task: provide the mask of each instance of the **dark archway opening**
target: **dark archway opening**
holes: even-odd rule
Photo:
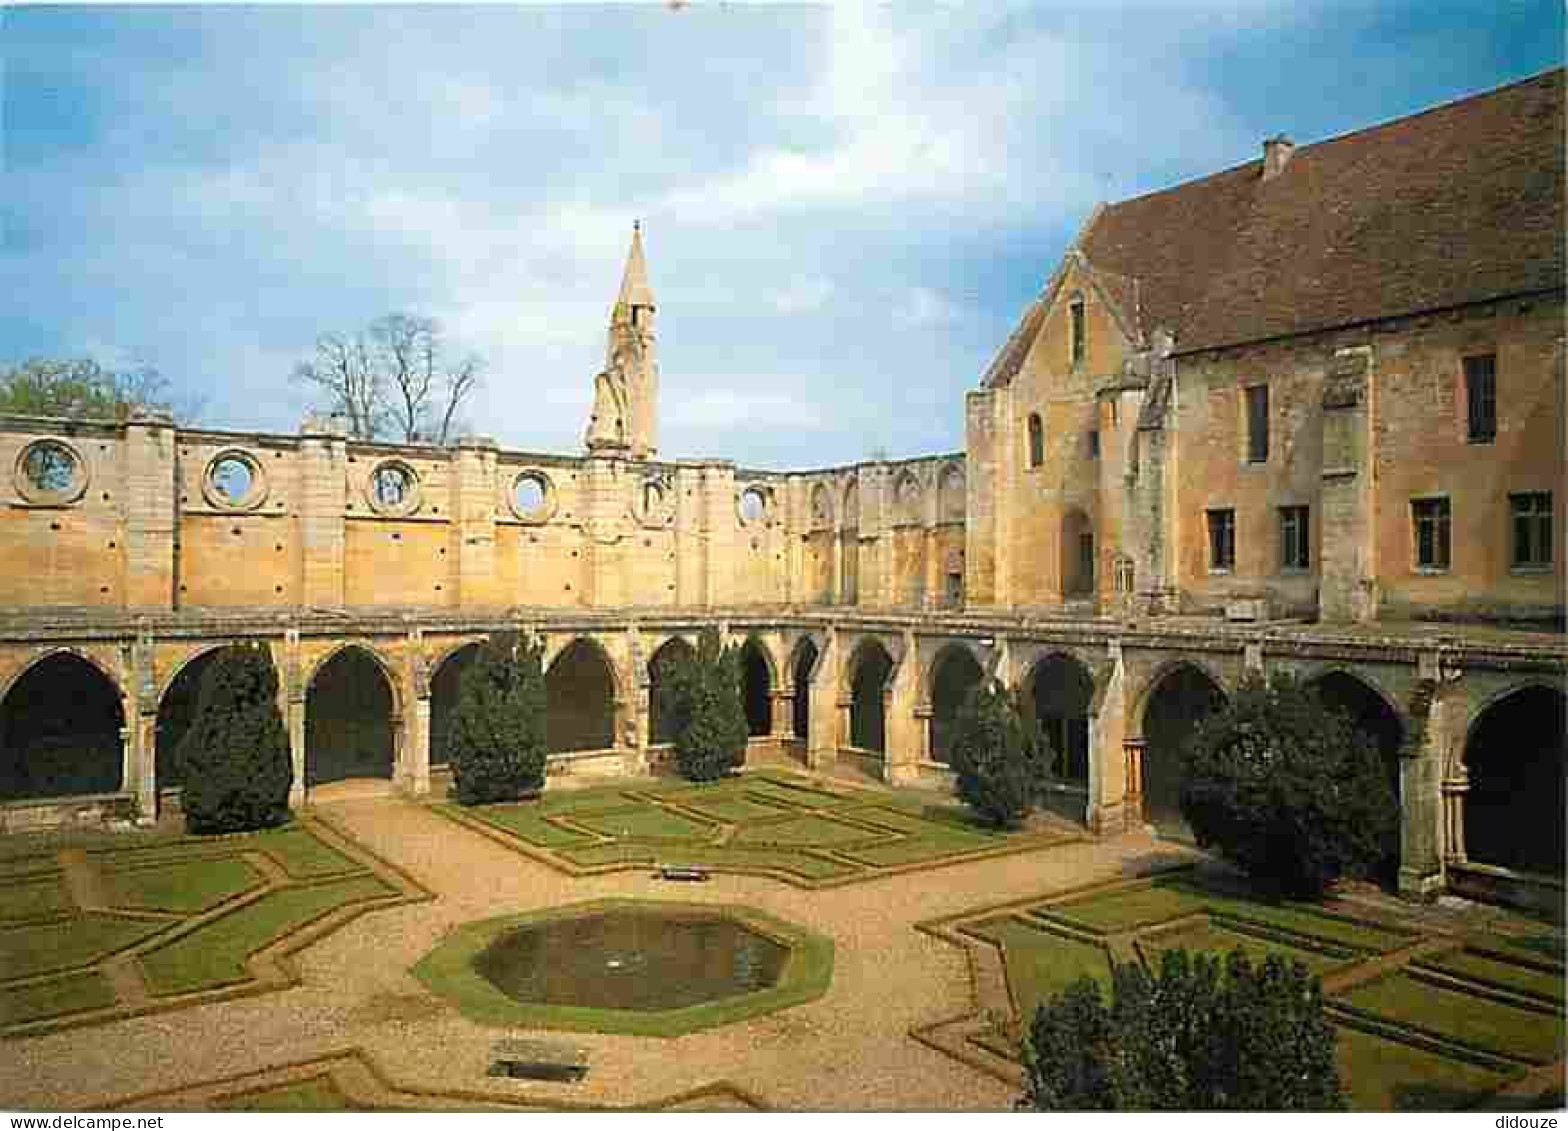
[[[1220,688],[1201,669],[1188,665],[1182,665],[1167,673],[1151,692],[1144,712],[1143,791],[1145,820],[1158,826],[1166,825],[1184,828],[1179,801],[1184,772],[1186,742],[1202,720],[1225,705],[1226,699]]]
[[[1082,663],[1067,656],[1055,655],[1045,659],[1035,667],[1030,684],[1030,692],[1035,716],[1053,751],[1052,773],[1062,780],[1082,785],[1087,785],[1090,738],[1089,715],[1094,693],[1093,679]]]
[[[984,672],[967,648],[951,647],[944,650],[937,660],[932,675],[930,732],[931,754],[933,760],[945,764],[949,762],[959,714],[967,695],[984,679]]]
[[[614,746],[615,684],[609,662],[598,647],[586,640],[577,639],[557,656],[546,676],[547,712],[546,728],[548,748],[551,753],[610,749]]]
[[[759,737],[770,735],[772,731],[772,678],[768,662],[758,642],[748,639],[741,649],[740,660],[742,690],[749,737]]]
[[[664,643],[654,654],[648,664],[649,688],[649,744],[672,744],[685,725],[685,718],[679,713],[678,706],[671,697],[672,676],[679,663],[694,656],[696,651],[682,638],[674,637]]]
[[[886,651],[877,641],[870,641],[856,653],[851,686],[850,745],[855,748],[880,753],[886,753],[886,733],[884,692],[894,664]]]
[[[364,649],[350,645],[333,655],[317,672],[308,690],[306,706],[306,786],[311,787],[352,778],[390,778],[393,772],[395,747],[392,690],[382,666]]]
[[[430,710],[429,765],[433,768],[450,765],[450,745],[456,710],[461,697],[462,685],[465,674],[472,669],[479,656],[480,644],[472,643],[460,647],[451,653],[442,661],[430,683]]]
[[[56,653],[37,662],[16,680],[0,705],[0,801],[119,792],[122,788],[124,749],[122,734],[124,719],[120,696],[112,682],[95,665],[70,653]]]
[[[1568,792],[1565,788],[1565,699],[1561,692],[1547,687],[1530,687],[1511,693],[1486,709],[1472,728],[1464,750],[1470,788],[1465,797],[1465,842],[1467,858],[1475,861],[1560,878],[1563,874],[1565,846],[1564,823]]]
[[[1403,724],[1397,714],[1380,694],[1361,679],[1344,672],[1330,672],[1312,681],[1307,687],[1316,693],[1324,704],[1347,714],[1353,726],[1373,740],[1401,822],[1403,818],[1401,802],[1400,752],[1405,737]],[[1399,841],[1397,835],[1390,845],[1390,854],[1381,870],[1384,882],[1396,880],[1399,861]]]
[[[164,694],[159,706],[155,729],[155,774],[159,790],[177,788],[184,786],[184,773],[178,757],[178,747],[195,718],[201,682],[213,664],[229,648],[219,647],[196,656],[182,667]]]
[[[810,699],[810,682],[819,653],[815,643],[807,638],[797,650],[793,670],[794,697],[792,707],[792,728],[795,738],[809,741]]]

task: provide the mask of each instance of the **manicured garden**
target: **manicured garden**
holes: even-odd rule
[[[977,1048],[1016,1057],[1016,1036],[1035,1009],[1087,973],[1108,988],[1113,961],[1139,961],[1153,971],[1167,948],[1226,953],[1239,948],[1255,962],[1276,951],[1321,977],[1338,1036],[1338,1057],[1351,1104],[1356,1110],[1446,1110],[1508,1100],[1499,1094],[1533,1070],[1561,1061],[1566,1049],[1562,952],[1538,943],[1546,934],[1502,928],[1457,935],[1339,905],[1265,901],[1242,888],[1180,873],[961,917],[924,928],[972,947],[995,947],[1004,968],[1010,1012],[967,1038]]]
[[[832,886],[919,867],[1049,846],[1073,839],[1065,830],[1002,832],[977,820],[958,804],[937,804],[914,796],[851,787],[781,770],[748,773],[702,784],[654,779],[575,790],[547,790],[539,800],[477,807],[438,804],[437,811],[573,875],[666,864],[770,875],[806,887]]]
[[[71,1024],[96,1023],[135,1013],[291,984],[293,979],[282,952],[315,938],[363,909],[393,905],[424,894],[397,873],[369,859],[314,821],[261,832],[220,838],[169,837],[80,848],[44,849],[9,857],[0,868],[0,1034],[19,1035]]]

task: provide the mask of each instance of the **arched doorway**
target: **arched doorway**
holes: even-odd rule
[[[810,700],[810,682],[819,653],[814,642],[807,637],[796,650],[792,673],[794,696],[792,707],[792,729],[795,738],[809,741]]]
[[[1028,687],[1035,716],[1055,755],[1051,772],[1061,780],[1087,786],[1089,755],[1089,715],[1094,693],[1093,678],[1083,664],[1070,656],[1056,654],[1045,658],[1035,666]]]
[[[959,712],[971,690],[980,684],[984,677],[984,672],[969,650],[963,646],[949,645],[940,653],[933,667],[931,690],[930,748],[932,760],[945,764],[949,762]]]
[[[1366,682],[1347,672],[1331,671],[1310,681],[1307,686],[1316,693],[1323,703],[1348,715],[1354,728],[1371,738],[1375,745],[1397,810],[1403,820],[1399,755],[1405,736],[1403,723],[1398,715],[1381,694]],[[1398,838],[1391,846],[1392,855],[1385,870],[1391,880],[1398,867]]]
[[[1143,793],[1145,820],[1157,825],[1185,826],[1180,813],[1179,801],[1184,772],[1184,746],[1200,721],[1225,705],[1226,698],[1219,686],[1200,668],[1184,663],[1166,672],[1149,693],[1144,710]]]
[[[1545,686],[1528,686],[1498,699],[1482,712],[1471,727],[1464,751],[1470,786],[1464,801],[1465,850],[1469,860],[1562,878],[1564,856],[1565,769],[1565,697],[1561,691]]]
[[[612,668],[601,648],[587,639],[576,639],[554,659],[546,676],[547,712],[546,729],[548,748],[551,753],[611,749],[614,745],[615,703],[615,682]]]
[[[1077,598],[1092,596],[1095,591],[1096,566],[1093,524],[1083,510],[1075,508],[1068,511],[1063,519],[1059,550],[1062,586],[1064,597]]]
[[[662,644],[648,662],[649,728],[648,742],[655,745],[672,743],[685,725],[685,720],[677,713],[675,704],[670,701],[670,682],[675,668],[681,661],[695,656],[694,648],[683,638],[673,637]]]
[[[389,679],[380,662],[365,648],[350,645],[336,652],[316,672],[307,691],[305,768],[307,788],[352,778],[392,778],[395,758],[394,696]]]
[[[430,684],[430,703],[429,764],[432,768],[449,766],[452,729],[465,674],[472,669],[479,656],[480,645],[476,642],[462,646],[447,655],[436,670]]]
[[[111,680],[92,663],[76,655],[64,652],[51,654],[32,665],[11,686],[0,705],[0,801],[120,792],[123,784],[124,745],[122,735],[124,720],[120,694]]]
[[[894,664],[885,648],[877,640],[866,640],[856,652],[851,667],[850,745],[857,749],[886,754],[886,729],[884,693]]]
[[[166,690],[160,702],[155,724],[155,771],[157,787],[161,790],[183,787],[184,773],[178,759],[178,747],[190,726],[194,722],[201,682],[212,666],[230,646],[222,646],[199,654],[184,664]]]
[[[740,665],[741,687],[748,724],[748,734],[752,737],[762,737],[772,734],[772,679],[770,667],[759,641],[749,637],[740,650]]]

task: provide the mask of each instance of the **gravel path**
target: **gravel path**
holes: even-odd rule
[[[651,1103],[662,1097],[725,1079],[786,1110],[1005,1110],[1015,1097],[1007,1085],[909,1039],[907,1030],[974,1007],[966,962],[961,952],[912,928],[919,920],[1131,874],[1172,849],[1141,835],[1070,845],[813,892],[763,878],[719,875],[701,886],[662,883],[643,872],[572,879],[402,799],[351,799],[322,807],[321,814],[438,895],[432,902],[367,914],[297,956],[303,983],[295,989],[10,1043],[0,1059],[0,1106],[33,1110],[78,1108],[153,1090],[172,1089],[359,1045],[399,1086],[620,1104]],[[569,1038],[591,1051],[592,1071],[577,1086],[487,1078],[489,1046],[503,1031],[477,1026],[423,989],[406,971],[453,926],[469,920],[610,896],[746,903],[831,936],[838,947],[832,985],[823,999],[768,1016],[671,1040],[575,1033]]]

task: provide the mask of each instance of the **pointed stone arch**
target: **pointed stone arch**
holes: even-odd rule
[[[755,634],[751,634],[741,643],[739,656],[742,696],[747,719],[749,736],[754,738],[770,736],[773,730],[772,707],[773,690],[777,683],[776,669],[770,652],[765,643]]]
[[[931,707],[929,748],[932,760],[945,764],[949,762],[959,712],[969,693],[986,680],[985,667],[967,641],[950,641],[937,651],[931,666],[928,685]]]
[[[470,639],[457,642],[445,648],[431,664],[429,683],[429,764],[433,769],[450,765],[450,747],[453,724],[465,676],[477,662],[484,639]]]
[[[126,712],[124,695],[118,677],[94,656],[73,648],[55,648],[35,657],[12,676],[0,694],[0,802],[121,792],[124,786]]]
[[[306,682],[305,709],[305,787],[310,788],[337,781],[361,778],[392,778],[398,761],[402,713],[400,691],[394,668],[369,643],[345,642],[334,647],[315,664]]]
[[[1079,785],[1087,785],[1089,773],[1091,719],[1097,711],[1095,670],[1073,652],[1052,649],[1038,656],[1030,667],[1023,685],[1023,698],[1051,745],[1054,756],[1052,771],[1057,778]]]
[[[237,641],[221,641],[198,647],[174,666],[159,695],[154,730],[154,753],[155,777],[159,790],[184,786],[184,776],[177,757],[178,746],[193,721],[201,682],[206,673],[222,653],[241,644]]]
[[[1568,769],[1565,765],[1565,696],[1562,687],[1546,681],[1530,680],[1500,690],[1478,705],[1466,727],[1462,756],[1469,788],[1464,795],[1463,850],[1471,861],[1561,879],[1565,846],[1565,809],[1568,805]]]
[[[846,667],[845,676],[850,706],[848,745],[857,750],[874,752],[885,756],[887,727],[886,710],[887,693],[893,678],[896,666],[893,655],[882,641],[874,636],[865,636],[857,644]]]
[[[1142,771],[1142,793],[1145,819],[1156,824],[1182,824],[1178,802],[1183,778],[1182,751],[1199,721],[1223,707],[1228,698],[1222,684],[1201,664],[1184,658],[1162,665],[1150,680],[1141,699],[1140,719],[1143,738]]]
[[[669,701],[668,689],[674,666],[682,660],[696,657],[696,647],[683,636],[676,634],[665,638],[651,655],[646,666],[648,681],[648,745],[671,744],[685,724],[676,712],[674,704]]]
[[[555,653],[546,673],[547,714],[546,729],[548,750],[553,753],[611,749],[615,746],[617,705],[619,697],[619,681],[615,665],[605,647],[592,636],[576,636]]]
[[[822,646],[813,635],[807,634],[798,641],[791,653],[790,674],[794,697],[792,707],[792,737],[804,742],[810,739],[811,683],[823,650]]]

